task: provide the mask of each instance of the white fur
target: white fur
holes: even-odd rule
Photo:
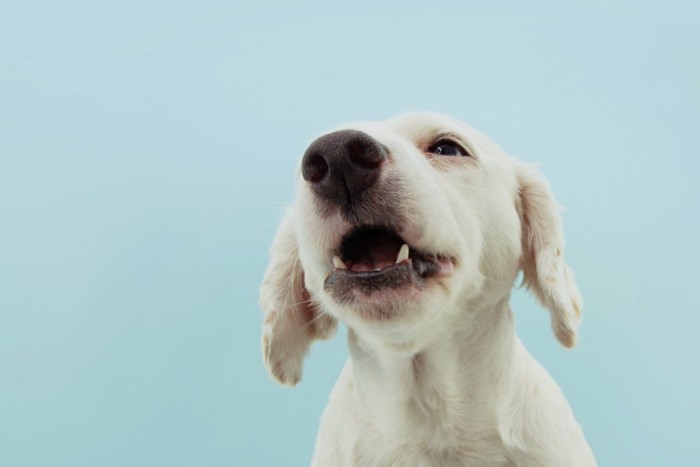
[[[331,269],[331,253],[351,226],[340,214],[320,215],[308,184],[298,175],[297,199],[284,220],[272,248],[272,259],[261,288],[261,304],[266,316],[263,337],[264,360],[274,379],[293,386],[300,380],[303,360],[313,340],[332,336],[338,318],[348,326],[350,358],[342,372],[323,414],[312,465],[327,467],[352,466],[595,466],[595,459],[561,391],[545,370],[530,356],[515,334],[509,298],[517,273],[523,271],[524,282],[550,312],[554,334],[566,347],[574,346],[582,302],[563,254],[563,236],[556,204],[545,179],[533,167],[516,162],[482,134],[456,120],[434,114],[412,112],[383,122],[363,123],[347,127],[363,131],[382,143],[391,154],[379,183],[391,177],[402,180],[401,208],[407,215],[404,224],[395,227],[410,246],[456,259],[454,274],[432,279],[424,290],[385,296],[350,306],[337,303],[322,286]],[[425,152],[437,133],[449,132],[468,148],[473,157],[433,157]],[[372,311],[379,308],[396,315],[389,319],[373,319]]]

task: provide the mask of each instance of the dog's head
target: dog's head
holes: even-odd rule
[[[261,287],[261,305],[266,315],[263,333],[264,361],[275,378],[284,384],[294,384],[300,379],[303,360],[313,339],[330,337],[339,318],[356,332],[415,351],[471,310],[486,309],[508,297],[519,270],[523,272],[524,282],[551,313],[552,328],[560,342],[568,347],[574,345],[580,312],[580,297],[563,257],[563,238],[556,204],[545,179],[532,167],[515,162],[483,134],[453,119],[434,114],[412,112],[383,122],[362,123],[320,136],[308,148],[300,161],[296,201],[281,225],[271,250],[272,258]]]

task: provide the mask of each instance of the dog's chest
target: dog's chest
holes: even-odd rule
[[[500,440],[493,438],[487,438],[463,440],[457,445],[453,444],[452,436],[446,436],[444,440],[438,440],[436,436],[421,438],[417,436],[402,437],[393,439],[389,439],[369,430],[359,435],[353,450],[353,460],[352,465],[375,466],[393,465],[398,466],[440,466],[449,467],[456,466],[503,467],[516,465],[510,461]]]
[[[374,412],[370,418],[360,421],[357,426],[356,441],[353,449],[354,465],[469,466],[505,466],[514,465],[509,459],[501,438],[495,429],[491,431],[484,428],[490,426],[497,426],[476,410],[472,413],[479,414],[470,422],[470,417],[457,416],[440,411],[440,413],[426,413],[426,407],[408,407],[404,406],[404,410],[385,413],[378,418],[379,412]]]
[[[412,391],[402,393],[391,390],[374,390],[360,398],[350,368],[346,367],[334,391],[321,430],[336,434],[340,457],[345,459],[342,465],[383,466],[505,466],[514,465],[510,460],[497,428],[498,424],[492,412],[483,404],[458,401],[422,387],[414,386]],[[319,447],[324,450],[328,446],[323,443]]]

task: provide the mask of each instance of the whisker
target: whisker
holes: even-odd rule
[[[303,325],[299,330],[302,331],[313,325],[319,319],[327,314],[324,310],[315,317]]]
[[[283,311],[289,310],[290,308],[294,308],[300,305],[313,302],[313,299],[307,299],[309,300],[305,300],[299,301],[288,306],[283,309]]]

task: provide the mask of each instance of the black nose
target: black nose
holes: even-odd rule
[[[325,135],[317,139],[309,146],[302,159],[302,177],[310,183],[313,190],[317,195],[343,205],[349,205],[376,182],[379,177],[381,164],[387,159],[387,151],[380,143],[365,133],[354,130],[342,130]]]

